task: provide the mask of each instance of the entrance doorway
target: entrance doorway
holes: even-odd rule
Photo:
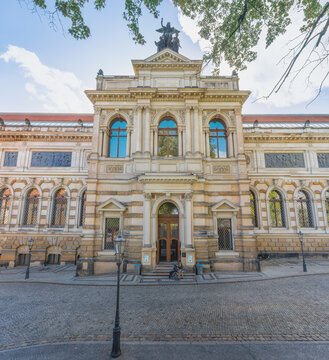
[[[157,262],[169,262],[178,261],[180,257],[179,234],[179,215],[177,207],[173,203],[167,202],[160,206],[158,213],[158,241],[157,258]]]

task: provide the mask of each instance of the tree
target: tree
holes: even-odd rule
[[[205,60],[213,62],[215,74],[219,72],[220,66],[224,59],[233,68],[240,70],[245,69],[248,63],[256,59],[257,53],[254,48],[260,42],[261,36],[265,34],[267,47],[271,45],[275,39],[286,32],[288,27],[292,22],[292,12],[302,13],[304,18],[299,35],[291,49],[289,49],[284,59],[288,64],[282,76],[274,87],[272,92],[277,92],[294,70],[295,76],[303,69],[307,69],[309,76],[320,67],[328,63],[329,57],[329,2],[322,0],[171,0],[181,10],[183,14],[195,20],[200,28],[200,36],[210,42],[209,50],[204,56]],[[82,9],[89,0],[55,0],[54,9],[48,10],[45,0],[25,0],[31,1],[36,9],[43,9],[52,17],[56,16],[68,18],[72,23],[69,32],[75,39],[84,39],[89,37],[91,33],[82,16]],[[140,44],[144,44],[145,40],[139,29],[139,21],[144,7],[157,18],[159,14],[159,6],[163,0],[125,0],[125,9],[123,16],[127,22],[134,41]],[[94,6],[98,11],[105,7],[107,0],[93,0]],[[320,92],[324,82],[329,75],[329,71],[324,74],[323,80],[319,87]]]

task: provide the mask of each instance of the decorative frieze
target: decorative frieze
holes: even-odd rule
[[[305,166],[304,154],[302,153],[265,153],[265,167],[268,168],[304,168]]]
[[[214,165],[213,168],[213,173],[216,174],[230,174],[230,166],[228,165]]]
[[[124,171],[124,166],[122,165],[109,165],[107,166],[106,167],[106,173],[123,173]]]
[[[71,167],[72,156],[72,152],[32,152],[31,168],[32,167]]]

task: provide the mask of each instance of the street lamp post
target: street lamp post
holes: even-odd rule
[[[120,268],[124,252],[126,240],[122,237],[120,231],[118,235],[114,242],[115,252],[117,259],[117,291],[116,308],[115,321],[115,325],[113,329],[113,340],[111,356],[112,358],[116,358],[121,355],[120,342],[121,329],[120,326],[119,308],[120,292]]]
[[[303,261],[303,272],[307,272],[307,268],[306,265],[304,252],[303,245],[303,234],[301,230],[300,229],[299,233],[298,233],[301,246],[302,255]]]
[[[29,252],[28,263],[25,276],[25,280],[28,279],[29,279],[30,266],[31,260],[31,252],[34,241],[33,237],[32,239],[31,237],[28,241]]]

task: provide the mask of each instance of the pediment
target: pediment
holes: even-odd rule
[[[99,206],[97,209],[99,211],[108,211],[123,212],[126,210],[126,206],[122,204],[122,203],[112,198],[110,198]]]
[[[152,63],[188,63],[192,60],[190,60],[184,56],[168,48],[165,49],[151,56],[144,60],[145,62]]]
[[[231,202],[228,200],[224,199],[219,202],[213,205],[211,208],[212,211],[227,212],[236,212],[240,209]]]

